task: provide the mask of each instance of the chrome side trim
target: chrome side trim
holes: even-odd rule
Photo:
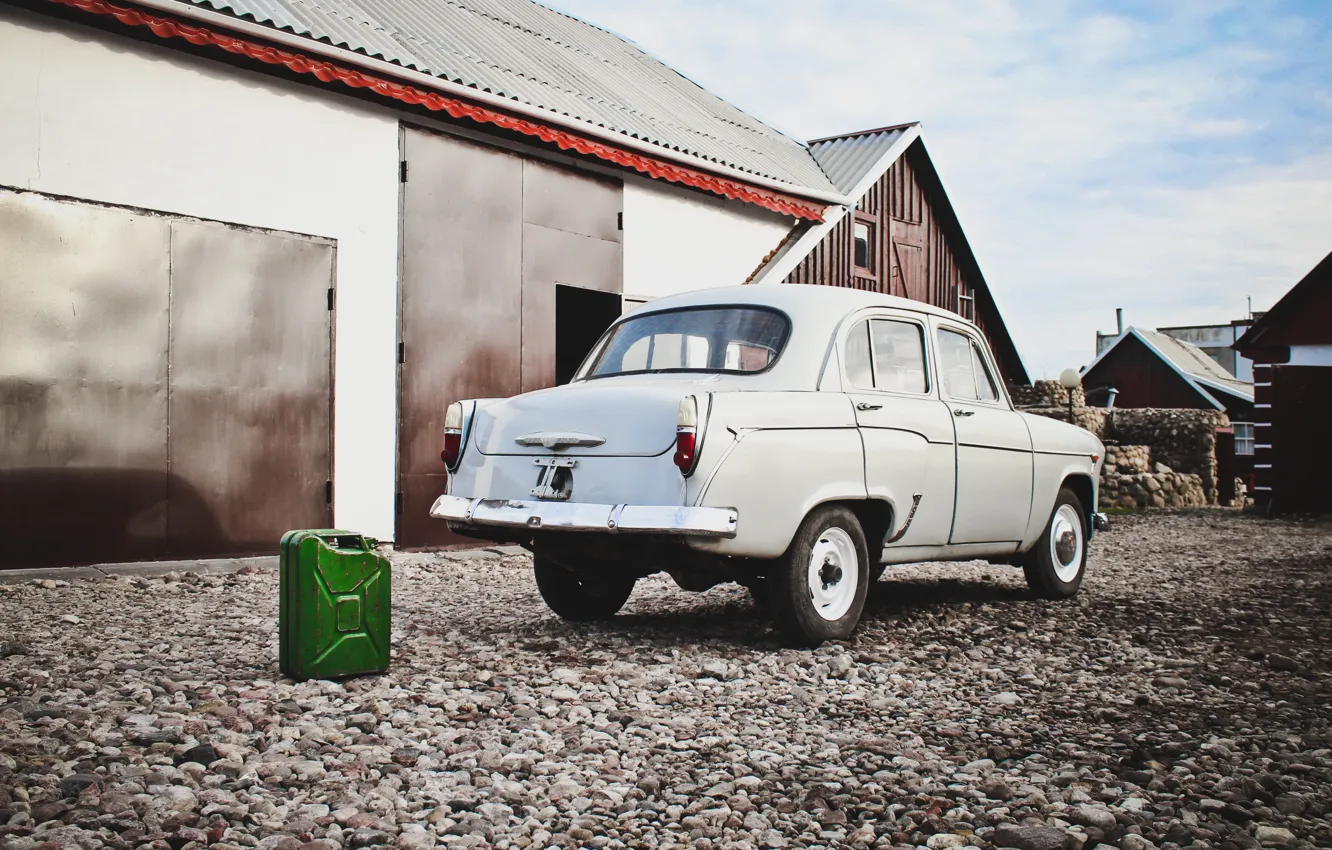
[[[592,503],[527,501],[494,499],[472,499],[450,495],[441,495],[429,511],[432,517],[460,525],[486,526],[609,533],[651,533],[690,536],[733,538],[737,534],[738,512],[731,508],[676,506],[610,505]]]

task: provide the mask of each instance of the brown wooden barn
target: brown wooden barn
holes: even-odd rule
[[[1233,345],[1244,356],[1254,360],[1255,392],[1255,419],[1254,496],[1259,505],[1276,512],[1324,514],[1332,511],[1332,457],[1326,449],[1332,421],[1332,254],[1328,255]]]
[[[1029,384],[1027,373],[925,147],[917,122],[810,141],[810,152],[840,192],[855,200],[854,206],[829,211],[824,222],[799,226],[770,256],[750,280],[766,282],[807,283],[856,288],[904,297],[952,310],[975,322],[988,338],[1006,382]]]

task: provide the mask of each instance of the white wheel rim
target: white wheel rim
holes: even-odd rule
[[[1061,582],[1068,583],[1075,580],[1081,570],[1084,545],[1082,524],[1076,510],[1071,505],[1063,504],[1057,510],[1051,522],[1049,541],[1051,562],[1058,578]]]
[[[824,530],[816,540],[812,548],[807,571],[807,581],[814,609],[821,618],[828,621],[836,621],[843,617],[852,606],[859,582],[860,567],[854,543],[847,532],[837,526]]]

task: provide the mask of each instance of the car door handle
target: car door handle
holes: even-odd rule
[[[953,412],[954,415],[960,417],[968,417],[974,415],[975,411],[971,411],[962,409],[954,409]]]
[[[883,405],[879,404],[873,404],[865,402],[856,403],[856,409],[859,411],[869,411],[882,409]]]

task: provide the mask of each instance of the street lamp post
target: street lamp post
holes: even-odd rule
[[[1065,370],[1060,374],[1059,381],[1060,385],[1068,392],[1068,402],[1069,420],[1070,424],[1074,424],[1073,411],[1073,392],[1081,383],[1081,376],[1077,370],[1070,368]]]

